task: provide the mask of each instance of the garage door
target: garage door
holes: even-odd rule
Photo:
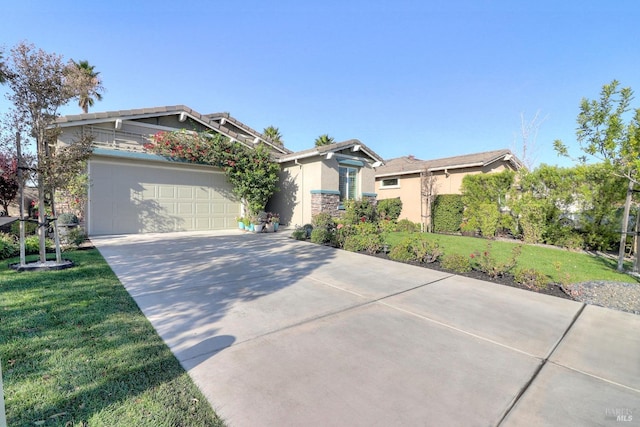
[[[235,228],[236,224],[235,218],[240,214],[240,204],[232,193],[232,189],[223,172],[205,166],[172,164],[166,165],[152,162],[101,160],[90,160],[89,169],[91,184],[89,193],[88,230],[90,235],[119,234],[129,234],[153,232],[212,230]]]

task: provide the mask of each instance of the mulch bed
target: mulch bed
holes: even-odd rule
[[[486,274],[476,270],[466,273],[458,273],[442,268],[439,262],[436,262],[427,264],[415,262],[408,262],[408,264],[419,266],[425,268],[463,276],[507,286],[557,297],[571,300],[575,300],[570,296],[557,284],[551,284],[543,289],[531,289],[515,281],[512,275],[508,274],[494,278],[493,278]],[[390,258],[384,253],[378,253],[372,256],[390,260]],[[366,252],[361,253],[366,254]]]

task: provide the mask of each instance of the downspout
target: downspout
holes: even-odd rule
[[[420,171],[420,196],[421,220],[421,224],[422,232],[426,232],[426,227],[424,211],[424,171]]]
[[[301,184],[301,192],[303,200],[301,204],[301,222],[300,226],[304,225],[304,206],[306,201],[305,197],[304,188],[305,181],[304,180],[304,173],[303,166],[299,161],[298,159],[295,159],[294,162],[295,165],[299,166],[300,170]]]

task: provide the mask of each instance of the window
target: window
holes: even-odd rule
[[[344,167],[340,166],[339,169],[339,183],[340,201],[351,200],[356,198],[356,185],[357,169],[352,167]]]
[[[386,178],[381,181],[380,189],[381,188],[398,188],[399,186],[399,178]]]

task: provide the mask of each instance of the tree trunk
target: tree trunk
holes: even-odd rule
[[[633,267],[632,271],[637,273],[639,271],[640,263],[640,234],[639,236],[640,230],[640,206],[636,208],[636,222],[634,239],[635,245],[635,255],[634,260]]]
[[[23,176],[24,172],[23,167],[21,147],[21,136],[19,132],[16,132],[16,147],[18,167],[17,173],[18,177],[20,201],[19,208],[19,234],[20,256],[20,266],[26,266],[25,241],[25,226],[24,203],[24,181]]]
[[[50,203],[53,217],[56,219],[53,222],[54,238],[56,258],[56,262],[59,264],[62,263],[60,241],[57,223],[58,212],[57,212],[54,198],[55,190],[52,190],[50,194]]]
[[[39,247],[39,254],[41,263],[46,263],[46,246],[45,242],[46,234],[46,213],[45,202],[44,179],[42,174],[39,170],[37,179],[38,185],[38,225]]]
[[[622,226],[620,244],[618,260],[617,270],[623,273],[624,269],[624,261],[626,244],[626,240],[628,229],[628,225],[630,208],[632,200],[634,184],[633,181],[629,180],[622,221]]]
[[[41,168],[45,160],[46,150],[45,130],[43,125],[39,125],[38,130],[39,128],[37,144],[37,177],[39,205],[38,210],[38,224],[39,250],[40,262],[45,263],[46,261],[46,219],[45,196],[45,183],[44,174]]]

